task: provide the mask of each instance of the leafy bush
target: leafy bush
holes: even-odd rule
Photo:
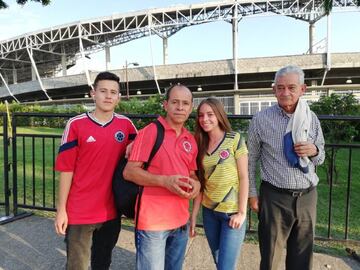
[[[330,96],[323,96],[316,102],[311,104],[311,108],[317,115],[359,115],[360,111],[360,106],[358,101],[352,93],[345,95],[330,94]],[[326,144],[337,144],[345,142],[350,143],[358,140],[360,135],[360,125],[359,121],[353,121],[334,120],[330,121],[321,121],[322,128]],[[326,171],[328,181],[330,180],[331,170],[331,151],[326,151],[326,157],[324,166]],[[334,164],[335,182],[339,182],[339,170],[336,164],[336,158],[339,149],[335,148],[334,151]]]

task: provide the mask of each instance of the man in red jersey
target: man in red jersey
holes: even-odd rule
[[[158,270],[162,269],[181,270],[189,233],[189,199],[193,198],[199,193],[200,185],[195,175],[196,165],[197,147],[194,137],[183,127],[192,110],[192,93],[188,88],[182,85],[176,85],[168,89],[163,105],[167,116],[158,118],[164,129],[164,140],[158,151],[153,158],[147,170],[142,169],[143,164],[148,161],[151,150],[155,142],[157,131],[155,124],[150,124],[140,131],[133,145],[127,166],[124,171],[124,177],[144,187],[143,193],[141,198],[138,225],[136,232],[136,264],[138,270]]]
[[[82,270],[88,269],[90,259],[91,258],[91,269],[109,269],[111,262],[111,255],[118,238],[121,224],[115,207],[112,189],[112,178],[116,165],[121,157],[125,155],[126,147],[135,137],[137,132],[135,127],[129,119],[121,115],[115,114],[114,110],[120,99],[119,92],[120,88],[118,76],[109,72],[103,72],[98,74],[94,82],[94,90],[91,90],[91,95],[95,103],[95,111],[79,115],[69,120],[64,131],[56,163],[55,170],[60,171],[59,194],[55,224],[56,233],[64,235],[67,249],[67,269]]]

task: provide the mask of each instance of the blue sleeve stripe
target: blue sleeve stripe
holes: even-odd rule
[[[136,133],[134,134],[129,134],[129,140],[134,140],[137,134]]]
[[[71,141],[64,144],[60,146],[59,151],[60,154],[62,152],[68,150],[77,146],[78,146],[78,140],[73,140],[75,141]]]

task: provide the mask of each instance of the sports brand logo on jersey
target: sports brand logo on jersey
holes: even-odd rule
[[[118,142],[122,142],[125,138],[125,136],[123,132],[121,131],[119,131],[115,133],[115,138]]]
[[[219,155],[221,159],[225,160],[226,159],[230,156],[229,150],[224,150],[220,151]]]
[[[186,152],[190,152],[192,148],[192,146],[190,142],[188,141],[184,141],[183,143],[183,147]]]
[[[96,142],[95,138],[93,136],[89,136],[87,140],[85,141],[89,143]]]

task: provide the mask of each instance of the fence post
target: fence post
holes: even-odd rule
[[[13,180],[13,211],[15,217],[17,214],[18,207],[17,206],[17,147],[16,128],[16,118],[14,114],[12,116],[12,141],[12,156]]]
[[[10,169],[8,161],[8,149],[9,145],[8,130],[8,121],[7,116],[5,113],[3,116],[3,148],[4,162],[3,166],[4,174],[4,181],[5,211],[5,216],[9,216],[10,214],[10,204],[9,199],[11,192],[9,188],[9,171]]]
[[[328,208],[329,206],[328,219],[328,231],[327,238],[330,239],[331,237],[331,232],[332,214],[332,202],[333,184],[333,177],[335,158],[335,148],[333,145],[331,148],[332,152],[331,153],[331,161],[330,166],[331,170],[330,172],[330,176],[329,199],[329,203]]]
[[[352,148],[350,148],[349,151],[348,171],[347,188],[346,205],[346,209],[345,228],[345,234],[344,236],[345,240],[348,240],[349,223],[350,209],[350,201],[351,189],[352,171]]]

